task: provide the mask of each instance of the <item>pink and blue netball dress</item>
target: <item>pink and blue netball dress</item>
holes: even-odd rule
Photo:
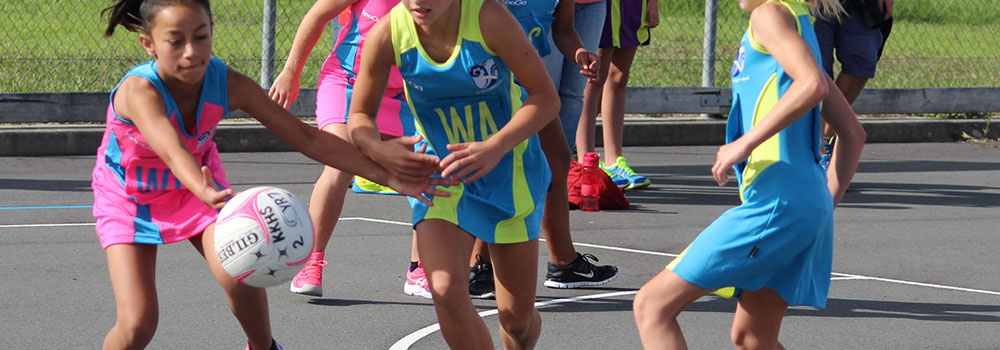
[[[117,244],[165,244],[186,240],[201,233],[216,221],[217,211],[204,203],[182,185],[169,168],[147,143],[134,123],[116,116],[113,103],[117,87],[112,92],[106,116],[106,129],[98,150],[92,183],[95,200],[92,213],[96,219],[96,229],[102,248]],[[131,69],[122,80],[134,76],[146,79],[157,89],[166,107],[166,114],[187,150],[199,164],[210,168],[216,184],[220,189],[229,187],[213,138],[217,125],[228,111],[227,66],[220,60],[212,57],[205,73],[194,133],[189,133],[176,104],[157,72],[155,60],[141,64]]]
[[[737,290],[758,290],[765,287],[773,289],[790,305],[807,305],[819,308],[825,307],[830,281],[832,260],[833,218],[833,201],[828,189],[826,176],[819,164],[820,126],[820,110],[817,106],[754,149],[746,161],[735,165],[742,204],[725,212],[701,233],[669,268],[680,277],[702,288],[713,289],[735,286]],[[735,140],[762,120],[787,90],[793,81],[766,49],[755,43],[749,29],[744,35],[732,70],[733,102],[727,125],[727,143]],[[796,16],[799,32],[819,62],[819,51],[808,10],[803,1],[783,0],[783,4]]]
[[[346,124],[349,106],[365,40],[370,29],[381,18],[388,14],[390,9],[397,4],[399,0],[361,0],[351,4],[351,18],[339,33],[331,53],[325,61],[321,70],[318,84],[316,113],[318,127],[322,128],[331,124]],[[397,68],[393,66],[376,120],[376,124],[380,133],[395,136],[415,135],[412,112],[407,108],[402,86],[402,79]]]

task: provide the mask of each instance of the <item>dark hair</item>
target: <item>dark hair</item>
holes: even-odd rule
[[[106,8],[101,11],[102,16],[109,13],[109,24],[104,33],[104,37],[110,37],[114,32],[119,24],[127,30],[134,32],[142,31],[148,33],[149,26],[159,9],[172,5],[182,3],[194,3],[203,7],[208,13],[210,21],[212,16],[209,0],[116,0],[114,4]]]

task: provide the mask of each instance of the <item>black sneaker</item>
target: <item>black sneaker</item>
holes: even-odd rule
[[[544,285],[550,288],[566,289],[583,287],[588,286],[599,286],[608,283],[616,278],[620,274],[619,267],[611,265],[594,265],[591,261],[596,262],[600,261],[594,255],[587,253],[583,254],[577,253],[578,257],[571,264],[564,266],[559,266],[549,262],[547,264],[547,270],[546,279]]]
[[[482,261],[480,256],[476,255],[476,264],[470,268],[469,293],[472,298],[481,299],[487,299],[495,296],[495,290],[493,270],[491,263]]]

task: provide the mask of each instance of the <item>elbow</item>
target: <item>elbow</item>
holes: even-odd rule
[[[818,104],[822,101],[828,96],[829,92],[829,87],[826,80],[824,75],[824,77],[818,77],[809,81],[807,85],[807,93],[811,101],[815,101],[815,104]]]

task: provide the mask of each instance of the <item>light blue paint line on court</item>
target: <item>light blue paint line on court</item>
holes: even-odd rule
[[[92,205],[79,205],[75,206],[36,206],[14,207],[0,207],[0,210],[29,210],[52,209],[77,209],[92,208]]]

